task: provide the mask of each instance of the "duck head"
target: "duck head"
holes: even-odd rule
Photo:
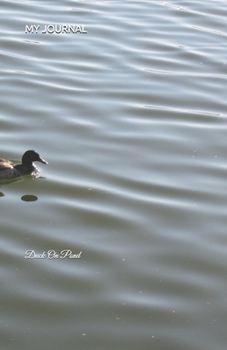
[[[25,152],[22,158],[22,163],[23,165],[27,165],[27,166],[32,164],[35,160],[36,161],[40,162],[44,164],[48,164],[48,162],[43,159],[36,151],[32,150],[29,150]]]

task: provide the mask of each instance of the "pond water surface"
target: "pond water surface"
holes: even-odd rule
[[[45,349],[120,350],[190,350],[225,350],[227,346],[226,322],[227,318],[227,215],[227,115],[226,83],[227,75],[226,17],[226,1],[60,1],[14,1],[2,0],[0,16],[0,106],[0,157],[18,161],[27,149],[36,149],[49,165],[38,164],[41,177],[27,176],[16,181],[0,182],[0,243],[1,275],[0,302],[0,343],[3,350]],[[46,25],[81,25],[87,33],[42,33]],[[25,33],[26,26],[40,25],[40,31]]]

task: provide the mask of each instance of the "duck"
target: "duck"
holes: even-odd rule
[[[23,154],[22,159],[22,163],[17,163],[15,164],[9,160],[4,159],[0,159],[0,179],[8,179],[30,174],[36,170],[37,169],[33,163],[33,162],[37,161],[42,163],[44,164],[48,164],[48,162],[41,157],[36,151],[32,150],[28,150]]]

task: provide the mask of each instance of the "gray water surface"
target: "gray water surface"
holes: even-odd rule
[[[0,342],[3,350],[45,349],[122,350],[150,349],[155,350],[225,350],[227,346],[226,324],[227,314],[227,256],[226,251],[227,161],[226,85],[227,73],[226,24],[227,10],[224,1],[123,1],[50,1],[30,2],[2,0],[0,16],[0,106],[0,157],[19,161],[26,149],[36,149],[49,165],[38,164],[42,177],[26,177],[14,182],[0,184],[1,235]],[[43,28],[47,25],[82,24],[88,33],[37,34],[25,33],[26,26],[36,24]],[[65,256],[63,250],[71,251]]]

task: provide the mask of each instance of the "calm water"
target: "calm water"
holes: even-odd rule
[[[225,1],[123,1],[38,1],[1,1],[0,17],[0,106],[0,157],[19,161],[25,150],[36,149],[50,164],[40,164],[41,178],[26,177],[17,182],[0,184],[1,232],[0,344],[3,350],[45,349],[122,350],[152,349],[157,350],[225,350],[227,346],[226,324],[227,320],[227,252],[226,218],[227,198],[227,107],[226,90],[227,68],[226,24],[227,10]],[[62,25],[83,25],[87,33],[42,34],[47,24]],[[40,25],[38,33],[25,33],[25,26]],[[71,250],[71,256],[64,257],[63,250]],[[27,260],[28,250],[33,252]]]

